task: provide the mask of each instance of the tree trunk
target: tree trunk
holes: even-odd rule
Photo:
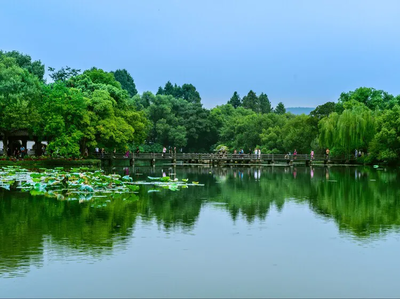
[[[81,156],[85,157],[86,145],[86,140],[87,142],[86,138],[83,138],[80,143],[80,148]]]
[[[3,134],[3,154],[6,156],[8,156],[8,134],[4,133]]]

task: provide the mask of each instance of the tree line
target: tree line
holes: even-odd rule
[[[286,153],[295,149],[298,153],[323,152],[329,147],[332,156],[348,155],[358,151],[366,154],[361,159],[370,162],[377,161],[396,162],[400,154],[400,96],[393,96],[384,91],[363,87],[340,95],[337,102],[328,102],[315,108],[309,115],[295,115],[287,113],[283,102],[273,108],[266,93],[258,95],[251,90],[243,98],[235,91],[226,104],[210,109],[203,108],[200,94],[192,84],[179,85],[168,82],[154,94],[150,92],[138,93],[133,78],[126,69],[109,72],[94,67],[84,71],[67,67],[58,70],[48,67],[49,75],[53,82],[48,83],[44,78],[45,66],[39,61],[32,61],[31,57],[16,51],[6,52],[0,51],[0,133],[4,141],[17,130],[26,130],[37,139],[48,141],[48,149],[62,156],[75,157],[84,155],[86,148],[91,152],[96,147],[120,151],[138,147],[144,152],[160,152],[164,146],[176,147],[186,152],[212,152],[223,145],[231,151],[242,149],[247,152],[259,147],[263,153]]]

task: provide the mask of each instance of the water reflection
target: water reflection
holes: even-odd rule
[[[60,201],[38,196],[33,198],[27,193],[0,190],[0,277],[22,275],[28,271],[30,266],[41,267],[45,250],[57,251],[60,258],[68,255],[89,257],[99,259],[113,252],[116,247],[122,248],[135,234],[135,224],[140,219],[144,224],[156,222],[160,229],[168,231],[182,230],[191,232],[201,215],[202,207],[210,202],[219,203],[218,209],[228,213],[233,221],[243,216],[250,225],[256,219],[267,220],[270,209],[274,207],[279,211],[284,211],[285,202],[292,201],[307,205],[315,214],[335,220],[340,231],[357,239],[365,239],[382,236],[388,231],[399,230],[400,220],[400,206],[399,176],[397,172],[389,170],[380,171],[368,168],[287,167],[223,168],[202,168],[198,167],[178,168],[167,166],[163,167],[117,168],[106,170],[124,175],[129,174],[136,180],[144,180],[148,175],[155,176],[167,175],[172,177],[185,178],[205,184],[204,188],[190,188],[174,192],[166,190],[156,193],[148,193],[145,186],[139,190],[139,201],[125,201],[121,198],[115,198],[107,206],[93,207],[90,202]]]

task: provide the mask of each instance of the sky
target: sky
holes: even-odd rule
[[[57,69],[67,65],[73,68],[84,70],[94,66],[109,71],[125,68],[132,75],[139,93],[150,91],[154,93],[168,81],[181,85],[187,83],[193,84],[200,93],[203,105],[207,108],[225,104],[236,90],[242,98],[250,91],[267,94],[273,106],[282,101],[286,107],[315,107],[329,101],[337,101],[341,93],[350,91],[360,87],[371,87],[384,90],[394,95],[400,95],[400,1],[396,0],[311,0],[307,1],[297,0],[245,0],[241,1],[229,0],[66,0],[62,1],[46,0],[0,0],[0,49],[4,51],[16,50]]]

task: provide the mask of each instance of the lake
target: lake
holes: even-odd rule
[[[204,168],[200,167],[172,168],[153,167],[120,168],[108,171],[131,175],[136,180],[144,180],[149,176],[169,176],[197,181],[204,185],[175,191],[165,190],[148,193],[152,186],[142,186],[135,200],[125,200],[121,197],[89,201],[60,201],[42,196],[32,196],[27,192],[0,190],[0,297],[260,297],[400,297],[400,285],[397,280],[400,275],[400,174],[397,170],[350,167],[276,167],[254,168]]]

